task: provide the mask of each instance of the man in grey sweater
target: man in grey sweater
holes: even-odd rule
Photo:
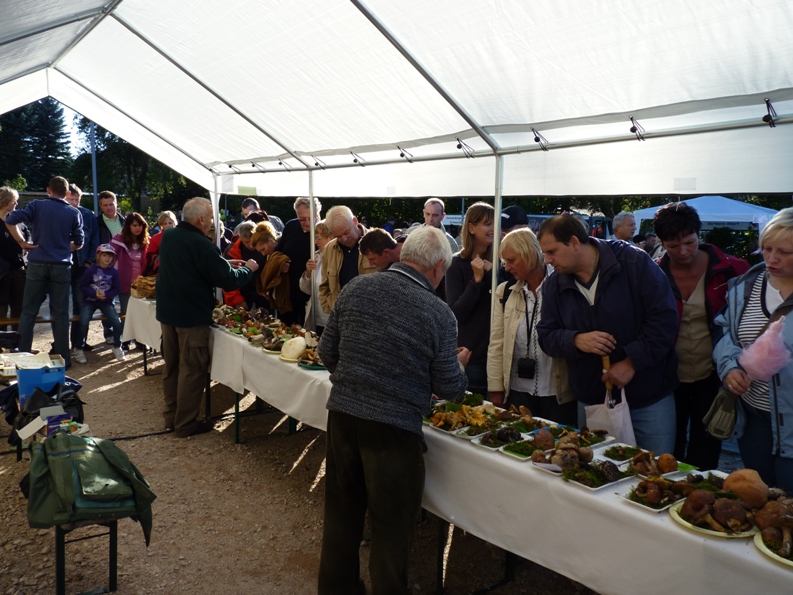
[[[422,416],[429,413],[431,394],[450,400],[461,398],[467,384],[463,368],[471,354],[466,350],[456,353],[456,321],[449,307],[433,294],[451,261],[451,250],[442,230],[428,226],[415,230],[404,243],[400,261],[382,273],[355,277],[344,287],[331,312],[318,348],[319,354],[331,374],[332,390],[327,406],[329,410],[328,420],[324,527],[319,576],[319,595],[360,592],[359,550],[367,508],[372,530],[372,545],[369,564],[373,593],[407,593],[407,563],[411,539],[420,509],[424,483]]]

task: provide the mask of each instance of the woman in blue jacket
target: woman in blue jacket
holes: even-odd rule
[[[724,328],[724,334],[715,346],[714,357],[720,378],[728,389],[738,395],[738,419],[734,430],[745,467],[757,470],[766,484],[785,488],[789,493],[793,492],[793,363],[787,365],[767,382],[750,380],[738,362],[738,357],[743,349],[754,342],[769,322],[790,311],[793,306],[793,208],[787,208],[776,214],[762,232],[759,240],[765,262],[755,266],[739,278],[730,282],[726,308],[714,323]],[[789,351],[793,345],[793,324],[786,323],[783,334],[784,342]]]

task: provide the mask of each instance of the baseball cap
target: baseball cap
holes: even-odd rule
[[[524,210],[520,207],[516,205],[512,205],[503,210],[501,214],[501,230],[509,230],[518,225],[528,225],[528,219]]]

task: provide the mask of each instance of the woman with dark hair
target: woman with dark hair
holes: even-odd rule
[[[125,315],[130,296],[131,284],[142,272],[145,265],[147,248],[150,240],[147,221],[138,213],[130,213],[126,218],[121,232],[114,237],[111,242],[117,253],[116,267],[120,278],[120,285],[119,300],[121,308],[121,315]]]
[[[712,360],[714,319],[726,303],[728,280],[741,275],[750,268],[745,260],[726,255],[716,247],[699,241],[701,222],[695,209],[679,201],[659,208],[654,217],[654,230],[666,253],[658,263],[668,278],[677,304],[680,324],[676,345],[679,385],[675,392],[676,424],[675,458],[704,469],[717,469],[722,443],[708,434],[702,420],[710,408],[719,389],[720,382]]]
[[[487,203],[477,202],[468,208],[462,228],[463,249],[454,257],[445,277],[446,289],[446,300],[456,317],[458,324],[458,346],[468,348],[471,352],[471,357],[466,368],[470,391],[486,394],[487,388],[487,356],[490,332],[491,298],[490,292],[493,266],[494,208]]]

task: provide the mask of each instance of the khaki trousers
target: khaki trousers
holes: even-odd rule
[[[182,328],[161,324],[162,332],[162,353],[165,364],[163,374],[163,386],[165,406],[163,413],[166,427],[173,427],[177,436],[185,437],[191,434],[198,426],[198,420],[202,395],[206,386],[210,360],[209,347],[209,325]]]

